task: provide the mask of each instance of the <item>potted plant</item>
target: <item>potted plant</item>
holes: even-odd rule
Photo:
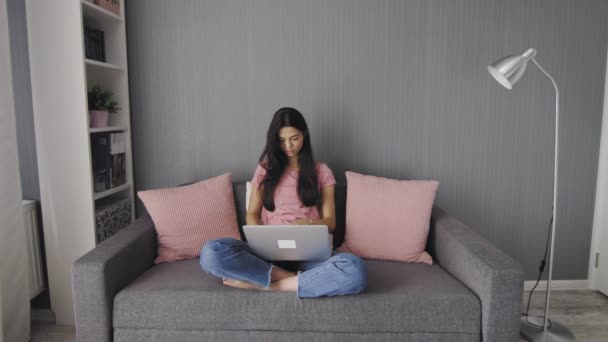
[[[89,119],[90,127],[93,128],[106,127],[108,123],[109,114],[118,112],[120,108],[115,100],[112,92],[108,89],[104,89],[98,85],[95,85],[88,93]]]

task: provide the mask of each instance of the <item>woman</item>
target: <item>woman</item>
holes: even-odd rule
[[[267,142],[251,181],[252,187],[246,221],[248,225],[272,224],[327,225],[331,234],[335,228],[335,211],[334,196],[335,180],[332,172],[326,164],[314,162],[308,127],[301,113],[294,108],[281,108],[274,115],[267,133]],[[300,298],[354,294],[364,291],[367,285],[367,269],[363,261],[357,256],[347,253],[336,253],[326,261],[320,262],[303,261],[299,262],[277,262],[273,264],[254,255],[245,242],[229,238],[223,238],[207,242],[201,250],[201,266],[207,272],[222,278],[225,285],[240,288],[264,290],[293,291]]]

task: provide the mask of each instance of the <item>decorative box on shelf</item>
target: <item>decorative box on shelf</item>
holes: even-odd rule
[[[96,202],[95,217],[95,234],[97,243],[100,243],[131,223],[131,203],[128,198],[120,199],[112,199],[103,199]]]
[[[120,15],[120,1],[116,0],[94,0],[94,3],[99,6],[109,11],[118,15]]]

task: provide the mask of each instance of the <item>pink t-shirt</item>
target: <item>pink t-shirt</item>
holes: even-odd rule
[[[297,193],[297,183],[299,171],[295,170],[288,170],[282,176],[275,190],[274,196],[275,208],[273,213],[262,207],[261,218],[263,225],[286,224],[291,224],[292,221],[300,219],[320,219],[321,215],[317,206],[309,207],[305,207],[301,201]],[[316,171],[320,192],[322,188],[336,184],[332,170],[324,163],[316,162]],[[251,181],[257,190],[267,171],[262,166],[258,164]]]

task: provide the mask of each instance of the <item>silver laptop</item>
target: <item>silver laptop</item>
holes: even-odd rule
[[[266,260],[273,261],[323,261],[328,259],[331,255],[331,237],[328,233],[328,227],[325,225],[245,225],[243,228],[247,241],[254,254]]]

